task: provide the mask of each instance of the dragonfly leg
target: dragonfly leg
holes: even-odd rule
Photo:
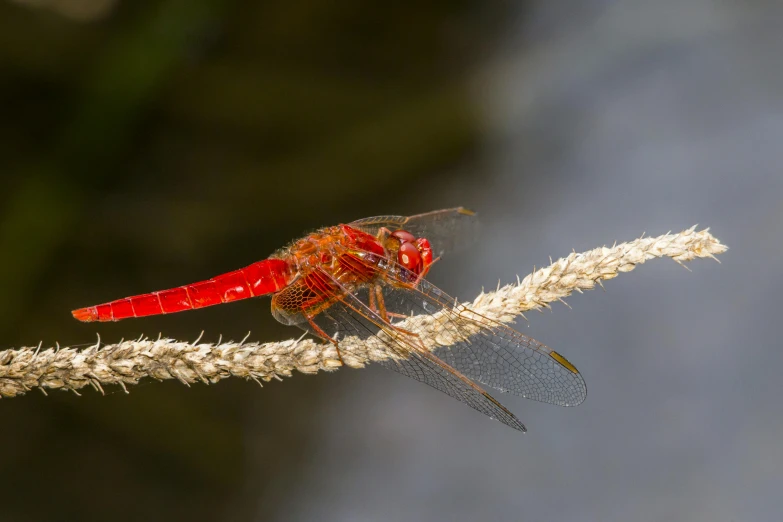
[[[390,324],[384,300],[383,299],[382,288],[378,285],[373,285],[373,292],[375,296],[378,309],[376,311],[385,322]]]
[[[435,258],[429,265],[427,265],[417,277],[413,284],[414,288],[418,286],[420,282],[426,275],[429,271],[433,265],[441,259],[440,255],[439,257]]]
[[[311,316],[307,315],[307,319],[310,325],[316,333],[324,339],[332,343],[336,349],[338,357],[342,365],[345,365],[344,361],[342,357],[338,342],[330,336],[314,322]]]
[[[381,316],[382,319],[388,324],[393,325],[389,319],[390,318],[406,319],[408,316],[402,314],[391,312],[385,309],[385,306],[378,307],[377,303],[383,299],[380,287],[376,285],[373,291],[369,292],[369,306],[372,311]]]
[[[379,314],[384,323],[394,330],[419,339],[419,335],[415,333],[395,325],[389,320],[390,316],[404,319],[408,317],[406,315],[388,312],[386,308],[383,296],[381,285],[374,285],[373,289],[370,293],[371,298],[375,294],[375,302],[377,303],[378,309],[373,311]],[[373,305],[372,300],[371,300],[371,305]]]
[[[378,308],[376,302],[376,298],[375,289],[372,289],[374,290],[369,292],[369,306],[372,311],[378,313]]]

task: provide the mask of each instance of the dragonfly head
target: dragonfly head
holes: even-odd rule
[[[398,242],[398,246],[396,249],[397,263],[418,276],[426,274],[433,261],[432,247],[426,238],[417,238],[410,233],[404,230],[398,230],[391,233],[390,237],[395,238]]]

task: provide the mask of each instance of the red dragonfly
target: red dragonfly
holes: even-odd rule
[[[272,313],[279,322],[296,326],[336,346],[340,358],[340,338],[352,336],[372,340],[391,356],[379,364],[432,387],[517,430],[527,431],[521,421],[476,383],[535,400],[563,406],[577,405],[586,398],[586,385],[576,368],[563,356],[544,345],[504,325],[473,312],[423,278],[443,254],[469,242],[477,233],[475,214],[461,207],[410,216],[378,216],[320,229],[274,253],[269,258],[208,280],[171,289],[129,297],[73,311],[73,316],[80,321],[109,321],[190,310],[272,293]],[[402,320],[424,314],[438,314],[439,329],[455,341],[450,345],[428,350],[424,342],[425,332],[398,326]]]

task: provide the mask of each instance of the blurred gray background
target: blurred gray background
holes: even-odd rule
[[[4,520],[279,520],[772,521],[783,515],[783,423],[779,294],[783,287],[783,67],[783,6],[773,1],[582,1],[472,2],[368,7],[359,2],[279,2],[257,7],[250,2],[17,2],[0,3],[0,101],[8,115],[0,125],[0,160],[12,179],[2,197],[0,310],[4,346],[83,342],[157,333],[190,340],[200,334],[274,341],[300,335],[269,318],[268,301],[239,303],[186,314],[99,326],[74,324],[67,310],[122,296],[190,282],[248,264],[311,228],[375,214],[412,213],[461,204],[481,213],[484,237],[471,251],[438,264],[431,281],[464,299],[572,252],[701,224],[731,248],[720,261],[693,261],[689,272],[670,260],[654,260],[591,291],[516,326],[570,358],[587,380],[588,400],[577,408],[559,408],[508,396],[499,397],[531,430],[524,436],[428,388],[378,368],[295,377],[263,387],[239,381],[187,389],[177,383],[155,383],[107,396],[34,393],[0,403]]]

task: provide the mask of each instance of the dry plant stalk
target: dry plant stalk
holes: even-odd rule
[[[87,349],[27,347],[0,352],[0,397],[14,397],[37,387],[46,395],[46,389],[78,390],[88,385],[103,393],[103,386],[114,384],[125,389],[147,376],[157,380],[176,379],[187,385],[197,382],[212,383],[231,376],[254,380],[259,383],[292,375],[293,369],[306,374],[322,370],[331,371],[342,365],[332,344],[302,338],[270,343],[227,342],[209,343],[192,343],[160,338],[156,340],[141,339],[101,345],[100,341]],[[712,258],[728,249],[706,230],[697,231],[693,227],[680,233],[638,239],[609,248],[602,247],[583,253],[574,253],[534,272],[515,284],[500,287],[494,292],[482,293],[471,303],[463,303],[468,314],[474,311],[488,318],[507,324],[527,310],[540,309],[577,291],[581,292],[651,259],[667,256],[682,264],[697,258]],[[359,368],[370,362],[388,357],[379,339],[364,340],[345,338],[340,340],[340,350],[346,365]],[[448,345],[457,340],[446,336],[440,326],[438,313],[408,318],[398,325],[425,332],[421,339],[429,349]],[[473,332],[459,332],[466,336]]]

